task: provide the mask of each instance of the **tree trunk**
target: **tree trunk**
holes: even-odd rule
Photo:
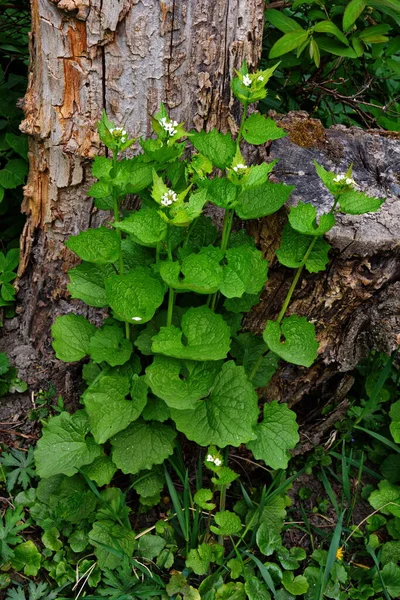
[[[57,315],[72,311],[87,315],[87,307],[68,298],[66,272],[77,260],[63,245],[67,237],[103,220],[85,194],[90,184],[90,159],[101,151],[96,124],[104,107],[112,120],[125,125],[133,136],[150,134],[149,116],[164,100],[173,118],[199,130],[215,127],[235,130],[238,116],[230,91],[230,77],[245,58],[250,66],[256,66],[261,54],[264,0],[173,0],[169,2],[129,0],[32,0],[31,73],[25,104],[26,118],[21,128],[30,136],[30,172],[23,206],[28,218],[22,239],[22,255],[19,284],[19,317],[7,324],[7,334],[3,342],[26,381],[35,389],[50,381],[68,398],[74,389],[76,371],[55,359],[50,343],[50,327]],[[267,395],[294,403],[320,390],[332,391],[334,372],[351,369],[370,346],[390,351],[399,340],[399,202],[394,203],[398,188],[395,161],[398,148],[392,138],[341,127],[325,132],[320,123],[298,114],[282,119],[291,136],[260,150],[257,161],[267,155],[280,158],[275,177],[298,186],[292,201],[301,198],[322,207],[329,199],[319,186],[311,163],[314,157],[327,166],[345,170],[350,162],[355,162],[355,178],[370,190],[390,197],[379,214],[343,218],[330,234],[333,261],[327,273],[304,277],[290,309],[315,320],[321,345],[321,360],[310,370],[286,366],[274,379]],[[289,284],[289,272],[275,265],[273,257],[286,211],[248,225],[273,266],[264,298],[247,319],[246,327],[260,333],[267,318],[275,317]]]

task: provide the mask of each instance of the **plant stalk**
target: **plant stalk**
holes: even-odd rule
[[[175,294],[173,288],[169,287],[168,307],[167,312],[167,326],[170,326],[172,323],[174,304],[175,298]],[[170,234],[170,225],[168,225],[167,238],[167,247],[168,261],[172,261],[171,237]]]

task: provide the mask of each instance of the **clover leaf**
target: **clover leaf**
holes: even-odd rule
[[[201,249],[199,253],[193,253],[183,258],[181,266],[178,262],[165,261],[160,264],[160,275],[167,284],[174,289],[195,291],[199,293],[209,294],[217,291],[222,282],[223,276],[223,269],[219,262],[224,258],[221,249],[210,246]],[[184,277],[179,277],[181,272]]]
[[[215,313],[207,307],[190,308],[182,317],[181,330],[175,326],[161,327],[159,333],[153,337],[152,351],[176,358],[191,360],[219,360],[225,358],[229,350],[230,344],[230,330],[221,315]]]
[[[223,271],[223,280],[220,286],[220,290],[224,296],[229,298],[236,297],[242,297],[244,293],[251,294],[257,294],[264,286],[267,279],[268,266],[260,251],[247,245],[231,248],[226,251],[226,259],[227,263]]]
[[[260,114],[254,113],[245,120],[243,130],[243,137],[249,144],[258,145],[266,143],[268,141],[279,139],[287,135],[285,131],[277,125],[275,121]]]
[[[81,300],[90,306],[101,308],[108,306],[105,287],[105,280],[116,272],[112,265],[98,265],[87,262],[83,262],[73,269],[69,270],[68,274],[70,281],[68,288],[72,298]]]
[[[80,360],[89,353],[89,348],[90,340],[96,331],[95,325],[93,325],[82,316],[71,314],[61,316],[57,317],[51,328],[53,339],[52,345],[58,359],[68,362],[75,362]]]
[[[43,423],[43,433],[37,444],[35,455],[37,474],[42,478],[47,478],[62,473],[71,477],[82,466],[90,463],[101,454],[101,448],[95,442],[92,437],[86,437],[90,430],[88,416],[81,410],[71,415],[66,412],[50,419],[47,424]]]
[[[107,228],[103,226],[97,229],[89,229],[80,233],[76,236],[72,236],[66,241],[66,246],[83,260],[88,262],[102,265],[116,262],[119,258],[120,252],[120,240],[116,231]]]
[[[202,131],[199,133],[193,133],[190,138],[193,145],[198,151],[209,159],[214,166],[220,169],[224,169],[230,165],[235,154],[236,149],[236,145],[230,133],[224,134],[218,132],[216,128],[208,132]]]
[[[104,325],[101,329],[97,329],[95,333],[91,338],[89,344],[89,353],[93,361],[96,363],[106,362],[112,366],[122,365],[128,361],[132,353],[132,344],[129,340],[125,339],[124,333],[118,325]]]
[[[130,390],[130,385],[129,378],[116,373],[108,375],[103,375],[96,379],[88,388],[83,395],[82,399],[89,417],[91,431],[97,443],[101,444],[120,431],[124,429],[132,422],[138,418],[146,403],[147,398],[139,394],[137,398],[130,400],[125,399]]]
[[[295,187],[281,183],[273,183],[267,180],[265,183],[252,187],[246,187],[240,194],[238,198],[238,202],[235,208],[236,214],[242,219],[254,219],[272,214],[279,210],[286,202]]]
[[[298,268],[304,264],[306,269],[311,273],[315,273],[324,270],[329,260],[328,253],[331,247],[322,237],[315,241],[315,237],[302,234],[292,228],[290,224],[286,224],[283,230],[281,244],[279,248],[275,253],[280,263],[290,268]],[[311,242],[315,242],[311,252],[308,252]]]
[[[295,207],[291,207],[289,215],[289,222],[293,229],[305,235],[320,236],[328,232],[335,224],[335,218],[333,214],[329,213],[321,215],[319,221],[318,226],[316,221],[317,217],[317,212],[315,208],[312,204],[299,202],[299,204]]]
[[[299,440],[298,431],[298,427],[296,421],[296,414],[285,405],[275,401],[264,405],[264,417],[263,421],[255,426],[254,430],[257,436],[256,440],[250,441],[247,445],[257,460],[262,460],[269,466],[274,469],[286,469],[290,456],[288,450],[292,449]]]
[[[190,409],[194,408],[199,400],[207,395],[212,387],[216,376],[221,367],[220,361],[209,361],[201,362],[187,361],[183,362],[176,359],[163,356],[155,356],[153,362],[146,370],[146,380],[153,393],[164,400],[169,407],[179,409]]]
[[[145,205],[143,205],[139,210],[135,211],[126,218],[118,222],[114,222],[114,227],[130,235],[135,242],[143,246],[154,247],[167,236],[167,225],[156,210]]]
[[[230,444],[236,447],[255,438],[253,427],[257,423],[258,413],[258,403],[257,396],[251,383],[248,379],[243,368],[236,366],[233,361],[227,361],[223,366],[220,372],[215,379],[214,387],[208,397],[203,400],[192,410],[171,410],[172,417],[176,424],[177,429],[185,434],[187,438],[202,446],[215,445],[222,448]]]
[[[162,304],[164,297],[164,288],[162,283],[152,275],[151,271],[144,267],[140,267],[125,275],[114,275],[106,280],[106,290],[108,303],[115,313],[116,318],[130,323],[135,322],[144,323],[152,319],[157,308]]]
[[[173,453],[176,433],[171,427],[157,422],[146,423],[140,420],[133,423],[123,431],[114,436],[111,440],[112,448],[112,460],[123,473],[128,474],[135,474],[144,469],[150,469],[154,465],[160,464],[169,456]]]
[[[315,337],[315,329],[313,324],[308,322],[306,318],[293,315],[284,319],[281,324],[274,321],[268,321],[265,329],[263,335],[264,340],[270,350],[288,362],[298,365],[310,367],[316,359],[318,350],[318,343]]]

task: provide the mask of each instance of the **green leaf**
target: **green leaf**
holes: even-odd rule
[[[191,360],[219,360],[225,358],[230,348],[230,330],[221,315],[215,313],[206,306],[191,308],[182,316],[181,330],[174,326],[161,327],[160,332],[153,337],[152,349],[154,353],[159,353],[176,358]],[[181,336],[185,336],[184,343]]]
[[[138,267],[136,270],[125,275],[114,275],[106,280],[106,287],[107,299],[110,306],[118,319],[129,323],[136,322],[145,323],[152,319],[158,307],[162,304],[164,297],[164,288],[162,283],[152,275],[151,271],[144,267]]]
[[[196,149],[210,160],[215,167],[223,169],[231,165],[236,149],[236,145],[230,133],[224,134],[218,132],[216,128],[208,132],[202,131],[199,133],[193,133],[190,137],[191,142]]]
[[[110,173],[113,167],[111,159],[105,156],[95,156],[92,165],[92,175],[97,179],[105,178],[106,179],[111,179]]]
[[[388,562],[379,573],[375,573],[373,580],[373,585],[376,592],[384,590],[394,599],[399,598],[400,594],[400,567],[392,562]],[[381,587],[383,583],[384,588]]]
[[[87,437],[89,430],[88,416],[81,410],[71,415],[65,412],[49,419],[48,423],[43,424],[42,437],[38,440],[35,456],[37,474],[42,478],[47,478],[62,473],[71,477],[82,466],[90,463],[101,455],[101,449],[91,437]]]
[[[225,209],[229,209],[236,205],[238,189],[236,185],[226,178],[219,178],[218,177],[208,180],[202,180],[201,185],[207,190],[207,201],[212,203],[215,205]]]
[[[103,227],[96,229],[89,229],[75,236],[70,237],[66,243],[66,246],[83,260],[92,263],[103,265],[117,262],[120,254],[120,240],[116,231]]]
[[[212,550],[210,544],[204,543],[199,545],[197,549],[193,549],[189,551],[187,558],[185,563],[187,568],[190,568],[197,575],[203,575],[207,574],[211,562],[212,556]]]
[[[285,131],[277,125],[275,121],[260,114],[254,113],[245,120],[243,131],[243,138],[250,144],[258,145],[266,143],[267,141],[279,139],[287,135]]]
[[[101,487],[105,485],[109,485],[117,470],[116,466],[114,464],[109,456],[100,456],[95,459],[93,463],[82,467],[81,469],[86,476],[90,479],[95,482],[98,487]]]
[[[143,161],[143,156],[136,156],[130,159],[124,159],[119,162],[118,166],[117,175],[114,180],[114,185],[119,186],[121,194],[136,194],[152,184],[153,165]]]
[[[70,282],[67,286],[72,298],[81,300],[90,306],[101,308],[108,306],[105,287],[105,280],[115,273],[115,271],[112,265],[97,265],[87,262],[83,262],[76,267],[68,272]]]
[[[282,545],[281,535],[274,530],[271,530],[267,522],[262,522],[257,531],[256,537],[256,541],[259,548],[262,553],[266,556],[270,556],[276,551],[280,549]]]
[[[194,502],[201,508],[205,510],[209,510],[210,511],[215,509],[216,506],[217,505],[210,501],[213,499],[213,493],[210,489],[206,488],[202,488],[195,493],[194,498]]]
[[[363,0],[351,0],[345,9],[343,16],[343,30],[348,30],[354,23],[364,10],[367,4],[367,2]]]
[[[265,585],[266,584],[261,583],[257,577],[253,576],[246,580],[245,585],[245,589],[247,596],[248,600],[271,600],[271,597]]]
[[[133,532],[127,527],[117,524],[112,520],[104,520],[93,522],[93,526],[89,534],[90,543],[95,546],[95,554],[97,558],[100,569],[115,569],[121,565],[124,555],[131,559],[135,542],[135,537]]]
[[[112,193],[112,188],[111,184],[107,181],[97,181],[88,189],[87,194],[90,197],[101,200],[110,198],[110,210],[113,204]],[[103,209],[106,210],[108,206],[108,202]],[[103,205],[101,203],[100,209]]]
[[[296,421],[296,414],[288,408],[286,404],[281,404],[275,401],[264,405],[264,417],[263,421],[255,426],[254,430],[257,436],[257,439],[248,443],[248,447],[252,452],[254,456],[257,460],[262,460],[269,466],[274,469],[286,469],[288,465],[288,461],[290,457],[289,450],[293,448],[299,441],[298,428]]]
[[[287,33],[283,36],[274,44],[269,53],[269,57],[270,59],[278,57],[293,50],[297,48],[307,41],[308,37],[308,31],[300,30]]]
[[[13,133],[9,132],[5,134],[5,140],[10,147],[11,148],[24,159],[27,160],[28,150],[28,137],[21,134],[17,135]]]
[[[368,499],[369,502],[375,510],[379,510],[382,514],[389,515],[393,515],[396,517],[400,517],[400,487],[392,484],[388,481],[384,480],[378,483],[378,489],[372,492]]]
[[[306,318],[293,315],[284,319],[281,324],[274,321],[268,321],[265,329],[263,335],[264,340],[270,350],[286,361],[295,364],[310,367],[317,358],[318,347],[318,343],[315,337],[315,328],[313,324],[308,322]]]
[[[236,336],[232,343],[232,347],[230,354],[237,359],[237,364],[244,366],[247,376],[251,375],[256,364],[262,355],[263,358],[257,370],[252,377],[252,384],[256,389],[265,386],[271,379],[278,367],[279,359],[276,355],[270,352],[264,355],[265,351],[265,344],[262,338],[247,332]]]
[[[295,186],[291,186],[281,183],[274,183],[267,181],[264,184],[245,189],[239,196],[238,203],[235,209],[238,216],[242,219],[254,219],[272,214],[280,209],[288,199]]]
[[[151,469],[153,465],[160,464],[169,456],[173,453],[176,433],[171,427],[155,422],[148,424],[140,421],[136,421],[123,431],[119,433],[110,440],[113,448],[112,453],[112,458],[117,467],[125,474],[135,474],[144,469]]]
[[[216,292],[222,283],[223,277],[223,268],[220,264],[223,258],[223,252],[218,248],[209,246],[201,249],[199,253],[193,253],[183,258],[181,266],[178,262],[165,261],[160,264],[160,274],[164,281],[171,287],[178,290],[190,290],[199,293],[208,294]]]
[[[141,415],[144,420],[149,421],[155,421],[164,422],[171,418],[170,410],[166,403],[162,399],[155,397],[150,396],[144,409],[143,410]]]
[[[320,216],[318,226],[317,223],[317,213],[316,209],[312,204],[300,202],[296,207],[290,207],[289,222],[293,229],[305,235],[318,236],[324,235],[326,233],[335,225],[335,217],[330,213],[324,214]]]
[[[160,555],[166,544],[166,540],[161,537],[157,535],[147,534],[139,538],[138,551],[140,556],[148,560],[152,560]]]
[[[378,211],[385,200],[383,198],[371,197],[364,193],[356,191],[348,191],[339,195],[339,204],[342,211],[348,214],[356,215]]]
[[[302,595],[306,593],[309,587],[306,577],[302,575],[294,576],[293,572],[289,571],[284,571],[283,575],[282,580],[283,585],[288,592],[296,596]]]
[[[316,23],[313,28],[315,32],[330,33],[336,37],[344,44],[348,46],[349,43],[346,37],[340,29],[331,21],[327,20],[323,20]]]
[[[247,245],[236,247],[226,250],[226,259],[227,263],[223,270],[223,280],[219,288],[223,295],[229,298],[236,297],[242,297],[244,293],[251,294],[258,294],[264,287],[267,277],[268,266],[260,251]]]
[[[233,361],[227,361],[223,366],[220,372],[215,379],[214,387],[208,397],[202,401],[194,410],[178,410],[172,409],[172,417],[176,424],[177,429],[185,434],[187,438],[202,446],[215,445],[222,448],[230,444],[236,447],[255,438],[253,428],[257,421],[258,415],[258,405],[257,396],[250,381],[248,380],[243,367],[237,367]]]
[[[236,314],[248,312],[252,309],[251,308],[259,303],[260,294],[243,294],[242,298],[238,298],[226,299],[224,302],[224,306],[226,310]]]
[[[7,189],[14,189],[21,185],[25,183],[26,176],[28,171],[28,166],[27,162],[21,159],[10,159],[6,164],[4,168],[0,170],[0,187]]]
[[[200,362],[188,361],[182,362],[176,359],[163,356],[155,356],[153,362],[146,370],[146,380],[152,391],[155,395],[163,399],[171,408],[182,409],[193,409],[201,398],[207,396],[214,383],[215,378],[221,367],[220,361],[210,361]]]
[[[89,417],[91,431],[97,443],[101,444],[117,433],[121,431],[138,418],[146,403],[146,399],[141,396],[132,400],[125,399],[130,389],[130,385],[128,377],[121,376],[117,373],[100,376],[89,387],[84,394],[82,398]]]
[[[0,352],[0,375],[3,375],[9,370],[10,366],[9,360],[7,354],[4,352]]]
[[[315,241],[315,237],[304,235],[294,230],[290,224],[286,224],[283,230],[280,248],[276,251],[276,255],[280,263],[290,268],[299,268],[303,263],[306,256],[305,267],[309,272],[313,273],[325,270],[326,266],[329,261],[328,254],[331,247],[322,237]],[[312,250],[308,253],[311,243],[314,243]]]
[[[133,240],[137,243],[145,246],[154,247],[166,237],[168,227],[166,222],[160,216],[158,211],[145,205],[143,205],[139,210],[134,212],[128,217],[117,223],[114,223],[114,226],[124,232],[130,234]]]
[[[82,316],[70,313],[66,315],[57,317],[51,328],[53,339],[53,345],[57,358],[65,362],[75,362],[80,360],[89,353],[89,347],[90,339],[96,331],[95,325],[93,325]]]
[[[391,405],[389,415],[391,420],[390,427],[390,431],[395,442],[400,444],[400,400]]]
[[[241,532],[242,527],[240,519],[236,514],[230,511],[226,510],[218,512],[214,515],[214,520],[218,527],[211,525],[210,528],[213,533],[224,536],[233,534]]]
[[[267,9],[265,12],[265,16],[266,20],[270,22],[276,28],[285,33],[293,32],[298,31],[304,31],[297,21],[285,15],[283,12],[267,7]]]
[[[320,49],[335,55],[354,59],[357,58],[356,52],[350,47],[346,46],[334,39],[323,36],[319,36],[316,39]]]
[[[97,363],[107,362],[109,365],[114,366],[122,365],[128,361],[132,353],[132,343],[125,338],[124,331],[117,325],[104,325],[101,329],[97,329],[95,333],[91,338],[89,344],[89,353],[93,361]]]
[[[14,271],[18,265],[19,263],[19,248],[11,248],[7,253],[5,258],[3,271]]]
[[[24,574],[28,576],[36,576],[39,571],[41,563],[41,554],[33,541],[30,540],[15,547],[14,552],[14,556],[11,562],[13,568],[19,571],[23,569]]]

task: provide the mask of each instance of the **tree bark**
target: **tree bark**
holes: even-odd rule
[[[77,370],[56,360],[50,344],[50,327],[57,315],[73,311],[97,319],[97,314],[68,297],[66,273],[77,260],[63,245],[68,236],[100,223],[105,215],[97,211],[85,194],[91,183],[90,159],[101,151],[96,125],[104,107],[111,119],[126,127],[133,136],[150,134],[149,116],[163,100],[173,118],[199,130],[215,127],[235,131],[239,111],[230,94],[230,78],[245,58],[251,68],[257,64],[261,55],[264,0],[171,0],[165,3],[154,0],[32,0],[31,64],[29,85],[25,100],[26,118],[21,127],[30,137],[30,171],[23,208],[28,218],[22,238],[22,257],[19,275],[18,317],[7,324],[3,343],[23,377],[34,390],[51,381],[68,399],[76,388]],[[394,138],[337,127],[326,132],[320,123],[298,114],[282,119],[291,136],[262,149],[254,159],[280,157],[275,178],[298,185],[291,202],[301,198],[323,208],[330,199],[318,184],[311,162],[314,157],[327,166],[343,170],[354,161],[356,178],[373,193],[390,196],[380,213],[354,218],[344,217],[330,235],[333,260],[327,273],[305,277],[289,309],[316,321],[321,347],[321,358],[311,370],[287,366],[275,377],[266,395],[294,403],[316,393],[324,395],[340,380],[334,373],[351,369],[370,346],[390,351],[399,340],[399,202],[395,202],[398,184],[395,160],[399,150]],[[271,276],[261,301],[246,320],[246,327],[260,333],[267,318],[275,317],[289,284],[289,271],[277,266],[273,256],[285,218],[285,210],[273,216],[247,225],[271,262]]]

